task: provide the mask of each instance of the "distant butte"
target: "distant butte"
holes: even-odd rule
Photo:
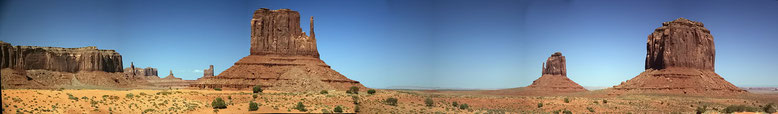
[[[334,90],[346,90],[353,85],[360,88],[366,88],[357,81],[352,80],[333,70],[319,58],[313,24],[313,17],[311,17],[310,24],[310,37],[303,32],[300,26],[300,14],[296,11],[288,9],[272,10],[262,8],[255,11],[251,24],[250,55],[241,59],[228,69],[216,76],[210,76],[206,73],[202,78],[198,79],[198,83],[191,85],[191,87],[202,88],[225,88],[246,89],[258,85],[271,90],[291,91]]]
[[[690,94],[715,95],[734,94],[746,93],[747,92],[735,86],[714,72],[714,65],[715,55],[714,40],[708,29],[707,30],[701,22],[692,21],[682,18],[672,21],[663,23],[661,27],[655,29],[653,33],[648,36],[647,45],[647,51],[645,65],[645,71],[637,76],[612,88],[620,92],[639,93],[667,93]]]
[[[577,92],[588,91],[575,82],[569,79],[566,74],[566,63],[565,56],[562,56],[561,52],[556,52],[550,56],[544,64],[542,71],[542,76],[536,80],[530,85],[526,88],[537,89],[546,91],[569,92]]]

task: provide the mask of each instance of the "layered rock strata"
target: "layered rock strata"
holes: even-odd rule
[[[232,66],[217,76],[205,76],[198,79],[198,83],[192,85],[192,87],[203,88],[227,88],[246,89],[258,85],[271,90],[292,91],[312,91],[338,89],[339,90],[345,90],[352,86],[366,88],[357,81],[352,80],[333,70],[319,58],[319,54],[316,47],[316,39],[313,32],[313,17],[311,17],[310,31],[311,35],[309,36],[301,30],[299,23],[299,13],[288,9],[272,10],[263,8],[255,11],[253,19],[251,21],[251,43],[250,55],[241,59]]]
[[[645,65],[645,71],[634,78],[613,87],[613,89],[618,90],[638,92],[642,93],[647,92],[670,93],[693,94],[705,94],[712,95],[714,94],[745,93],[745,91],[737,87],[725,80],[714,71],[715,50],[714,45],[713,38],[708,29],[706,29],[702,23],[689,20],[682,18],[672,21],[663,23],[661,27],[655,29],[653,33],[648,36],[647,45],[647,51]]]

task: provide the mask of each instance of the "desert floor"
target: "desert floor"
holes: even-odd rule
[[[765,92],[727,97],[713,97],[651,94],[609,95],[598,94],[599,91],[554,95],[532,96],[512,96],[479,94],[475,91],[428,91],[406,90],[385,90],[379,89],[375,94],[369,94],[364,90],[360,90],[358,94],[350,94],[345,91],[328,90],[324,95],[321,91],[311,92],[287,92],[267,90],[257,94],[257,98],[253,98],[254,93],[249,90],[226,90],[222,91],[210,90],[181,89],[159,90],[113,90],[75,89],[54,90],[34,89],[4,89],[2,93],[2,102],[3,114],[24,113],[167,113],[194,113],[198,114],[211,113],[298,113],[302,112],[317,113],[331,113],[336,106],[341,106],[344,112],[352,113],[359,109],[359,113],[508,113],[548,113],[569,111],[576,113],[694,113],[698,107],[706,107],[706,113],[722,113],[728,106],[743,105],[757,110],[757,114],[767,103],[778,103],[778,92]],[[222,98],[228,105],[226,109],[212,109],[211,102],[218,97]],[[249,101],[260,103],[258,111],[249,111]],[[389,98],[397,98],[397,105],[391,105],[385,101]],[[304,104],[305,111],[301,111],[295,108],[298,102]],[[427,106],[425,101],[429,97],[432,101],[432,106]],[[458,106],[454,106],[452,102],[457,102]],[[467,103],[467,108],[461,107]]]

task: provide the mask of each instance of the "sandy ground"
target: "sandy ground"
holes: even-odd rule
[[[765,104],[778,101],[778,94],[755,94],[727,97],[714,97],[638,94],[610,96],[599,94],[598,91],[557,95],[531,96],[514,96],[481,94],[471,91],[423,91],[401,90],[379,90],[374,94],[368,94],[364,89],[358,94],[349,94],[344,91],[328,90],[326,95],[317,92],[287,92],[267,90],[253,98],[251,91],[226,90],[222,91],[208,90],[191,90],[187,89],[173,90],[76,90],[72,89],[60,90],[24,89],[7,89],[2,91],[2,105],[4,114],[21,113],[94,113],[98,114],[121,113],[183,113],[200,114],[223,113],[227,114],[238,113],[297,113],[304,112],[294,108],[299,101],[305,105],[306,113],[331,113],[336,106],[341,106],[344,112],[351,113],[355,112],[357,105],[359,113],[524,113],[539,113],[560,112],[567,110],[575,113],[694,113],[699,106],[708,106],[706,113],[719,113],[728,106],[735,105],[743,105],[762,109]],[[228,105],[226,109],[212,109],[211,102],[218,97],[223,98]],[[260,104],[258,111],[248,111],[249,100]],[[386,98],[396,98],[398,102],[396,106],[385,103]],[[462,109],[457,106],[453,106],[453,102],[460,104],[466,104],[470,107]],[[426,106],[425,101],[428,98],[432,99],[432,106]],[[353,97],[357,97],[356,104]],[[544,105],[539,108],[538,104]]]

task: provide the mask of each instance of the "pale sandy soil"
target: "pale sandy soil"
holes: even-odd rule
[[[242,113],[301,113],[294,108],[299,101],[305,105],[306,113],[325,113],[332,112],[335,106],[341,106],[344,112],[353,113],[358,104],[360,113],[379,113],[384,114],[401,113],[547,113],[566,110],[577,113],[694,113],[696,108],[702,106],[707,106],[707,113],[718,113],[728,106],[733,105],[743,105],[759,108],[770,102],[775,102],[778,98],[777,94],[758,94],[729,97],[714,97],[636,94],[632,95],[606,96],[599,95],[597,91],[592,92],[539,96],[513,96],[474,94],[470,91],[421,91],[399,90],[380,90],[375,94],[368,94],[364,89],[358,94],[348,94],[343,91],[328,90],[328,94],[321,94],[317,92],[287,92],[266,90],[254,100],[251,91],[226,90],[222,91],[208,90],[191,90],[187,89],[173,90],[78,90],[67,89],[61,91],[55,90],[26,89],[7,89],[2,91],[3,114],[26,113],[94,113],[98,114],[121,113],[169,113],[206,114],[221,113],[225,114]],[[219,109],[216,113],[210,103],[217,97],[221,97],[228,105],[226,109]],[[254,101],[260,104],[258,111],[248,111],[248,101]],[[384,101],[388,98],[398,98],[397,106],[388,105]],[[470,105],[468,109],[461,109],[452,105],[453,102]],[[426,106],[424,100],[430,97],[433,101],[433,106]],[[358,97],[357,104],[353,101],[354,96]],[[72,95],[76,100],[70,99],[68,94]],[[127,97],[130,92],[133,97]],[[565,97],[570,102],[565,102]],[[542,108],[537,106],[543,104]]]

